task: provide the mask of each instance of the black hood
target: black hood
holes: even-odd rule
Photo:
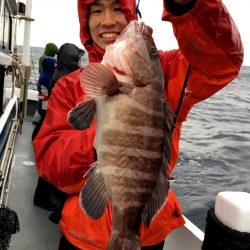
[[[74,71],[78,69],[79,68],[78,63],[79,63],[79,59],[84,55],[84,50],[80,49],[75,45],[70,43],[64,43],[60,48],[57,54],[57,70],[62,71],[69,73]]]

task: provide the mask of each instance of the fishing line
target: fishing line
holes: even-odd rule
[[[194,177],[194,178],[189,180],[187,179],[180,178],[180,179],[176,177],[172,176],[174,177],[171,176],[169,180],[168,178],[168,182],[170,183],[183,184],[198,184],[202,183],[199,177]]]
[[[140,9],[139,10],[140,0],[138,0],[138,2],[136,6],[136,14],[140,17],[138,18],[142,19],[142,15]]]

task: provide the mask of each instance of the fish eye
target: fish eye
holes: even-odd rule
[[[158,51],[156,47],[150,47],[150,54],[153,56],[158,56]]]

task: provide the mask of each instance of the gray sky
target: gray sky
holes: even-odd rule
[[[66,42],[70,42],[82,47],[79,37],[79,26],[77,12],[77,0],[32,0],[32,16],[35,20],[31,26],[31,46],[35,46],[44,47],[47,42],[54,42],[59,46]],[[169,49],[177,48],[177,44],[172,31],[172,27],[170,23],[161,21],[162,7],[162,0],[141,0],[140,9],[142,13],[143,21],[154,29],[154,37],[158,49],[168,50]],[[243,65],[250,65],[250,36],[246,33],[250,31],[247,26],[250,22],[250,0],[222,0],[230,12],[240,31],[245,51],[245,56]],[[17,37],[17,44],[23,44],[23,20],[19,26]]]

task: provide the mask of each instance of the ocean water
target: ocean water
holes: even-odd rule
[[[237,78],[224,88],[214,95],[206,100],[194,106],[189,115],[187,121],[183,123],[183,126],[180,145],[180,153],[178,161],[173,173],[174,180],[176,181],[170,184],[179,199],[184,214],[202,230],[205,228],[207,211],[210,207],[214,207],[216,194],[221,191],[241,191],[250,192],[250,93],[249,89],[250,83],[250,66],[243,66]],[[30,88],[36,88],[36,82],[38,78],[38,59],[45,49],[37,47],[31,47],[31,55],[32,71]]]
[[[241,191],[250,192],[250,93],[249,89],[250,81],[250,67],[243,66],[237,78],[224,88],[214,95],[206,100],[194,106],[189,115],[187,120],[183,125],[181,138],[179,159],[173,173],[176,180],[171,186],[177,195],[181,204],[184,214],[201,229],[204,230],[207,211],[210,207],[214,207],[217,193],[223,191]]]

